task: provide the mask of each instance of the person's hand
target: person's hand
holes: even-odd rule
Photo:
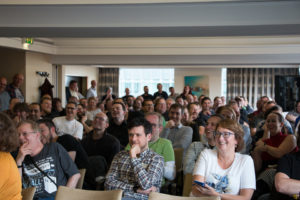
[[[135,144],[134,143],[131,147],[130,152],[129,151],[130,155],[131,158],[136,158],[138,154],[142,153],[141,152],[141,149],[139,145]]]
[[[17,125],[21,120],[21,116],[17,115],[13,118],[13,120]]]
[[[210,110],[202,112],[206,115],[211,115],[211,114]]]
[[[170,129],[175,127],[175,122],[173,120],[169,120],[166,125],[165,127],[167,128],[171,128]]]
[[[137,189],[137,193],[139,193],[143,194],[148,195],[152,192],[156,192],[157,190],[158,189],[154,186],[152,186],[152,187],[146,190],[142,190],[141,188]]]
[[[30,143],[26,142],[24,143],[20,146],[18,154],[16,160],[17,165],[21,165],[24,160],[24,159],[26,155],[31,155],[29,154],[33,151],[32,150],[29,146],[29,144]]]
[[[256,146],[263,146],[264,144],[265,143],[261,140],[258,140],[255,145]]]
[[[206,184],[205,183],[205,187],[204,187],[197,185],[193,186],[196,187],[196,188],[201,194],[209,196],[217,196],[221,195],[219,193],[215,191],[215,189],[211,187]]]
[[[85,115],[83,115],[81,119],[81,122],[84,123],[87,121],[87,116]]]

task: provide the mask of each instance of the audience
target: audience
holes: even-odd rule
[[[6,92],[7,80],[5,77],[0,77],[0,111],[4,111],[9,109],[9,103],[11,98],[7,91]]]
[[[28,118],[33,121],[36,121],[41,119],[41,108],[40,104],[36,103],[31,103],[29,106],[29,116]]]
[[[20,102],[25,102],[25,99],[22,91],[20,87],[21,87],[24,81],[24,75],[19,73],[13,77],[13,82],[7,86],[6,90],[10,96],[10,98],[18,98]]]

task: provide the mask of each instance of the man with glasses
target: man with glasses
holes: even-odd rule
[[[81,141],[81,143],[86,152],[87,152],[88,156],[99,156],[99,155],[104,157],[109,167],[114,157],[120,150],[120,142],[113,136],[109,134],[106,129],[107,129],[109,125],[108,118],[105,113],[101,112],[96,114],[92,123],[93,129],[92,131],[88,133],[86,137]]]
[[[4,77],[0,77],[0,111],[4,111],[9,109],[10,96],[6,90],[7,83],[7,79]]]
[[[21,145],[19,149],[16,161],[22,180],[23,188],[36,187],[35,199],[54,199],[58,186],[65,186],[75,188],[80,176],[78,169],[68,154],[62,146],[56,143],[43,144],[41,141],[41,134],[38,126],[35,122],[27,120],[20,123],[17,128]]]
[[[73,102],[68,102],[66,106],[66,116],[57,117],[53,119],[53,121],[57,129],[58,135],[62,135],[67,134],[71,135],[81,140],[83,136],[83,125],[75,119],[77,112],[77,104]]]
[[[149,99],[145,99],[142,104],[142,111],[145,113],[149,112],[153,112],[154,110],[154,106],[153,101]]]

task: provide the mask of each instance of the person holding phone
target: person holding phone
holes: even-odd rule
[[[243,149],[244,144],[243,137],[243,131],[240,125],[235,121],[231,119],[225,119],[220,121],[214,134],[216,145],[216,149],[206,149],[201,152],[194,169],[193,177],[193,181],[203,182],[205,184],[194,184],[192,189],[191,196],[219,196],[223,199],[237,200],[242,199],[251,199],[253,193],[256,188],[255,181],[255,174],[253,161],[251,157],[247,155],[243,155],[237,152]]]

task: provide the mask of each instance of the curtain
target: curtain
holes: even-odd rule
[[[233,99],[237,96],[245,96],[248,100],[250,105],[256,108],[256,100],[262,96],[268,96],[275,100],[275,75],[299,75],[299,68],[227,68],[227,100]]]
[[[99,68],[99,82],[98,95],[100,98],[106,94],[105,92],[107,87],[111,87],[113,88],[113,92],[112,93],[117,96],[118,96],[119,86],[119,68]]]

